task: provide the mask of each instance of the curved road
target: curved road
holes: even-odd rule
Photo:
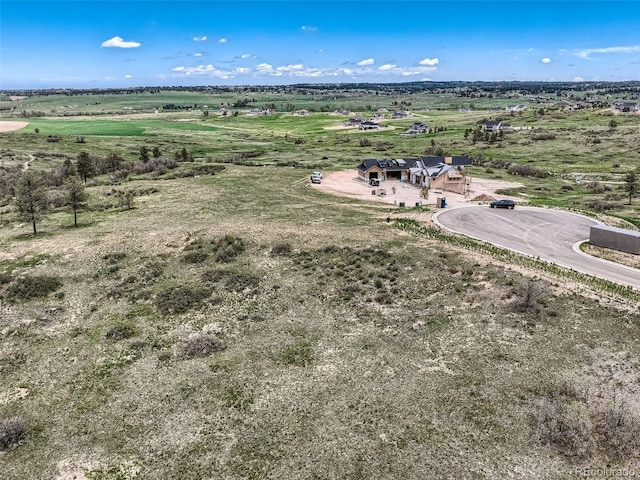
[[[539,258],[569,268],[601,278],[640,289],[640,270],[593,257],[573,249],[575,243],[589,239],[590,227],[601,223],[589,218],[568,212],[530,207],[517,207],[513,210],[505,209],[493,209],[486,206],[471,206],[439,211],[434,217],[434,221],[446,229],[497,245],[514,251]]]

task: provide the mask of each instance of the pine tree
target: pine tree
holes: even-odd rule
[[[32,223],[34,235],[37,235],[36,223],[45,216],[49,208],[48,191],[42,176],[31,171],[25,171],[18,181],[15,190],[15,202],[17,213],[17,218],[22,221],[27,221]]]
[[[87,197],[84,184],[76,177],[69,177],[65,182],[65,187],[67,196],[66,203],[70,208],[74,215],[74,226],[77,226],[77,212],[86,205],[86,201]]]
[[[636,173],[632,171],[626,175],[625,180],[624,190],[629,194],[629,205],[633,204],[632,203],[632,198],[637,195],[640,190],[640,185]]]
[[[85,184],[88,177],[94,174],[94,169],[92,161],[88,153],[84,151],[79,153],[76,168],[78,173],[84,182]]]

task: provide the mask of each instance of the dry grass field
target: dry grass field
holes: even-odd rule
[[[638,447],[639,318],[636,311],[610,298],[595,299],[562,288],[558,281],[402,231],[382,220],[385,206],[333,196],[305,187],[297,170],[231,166],[215,176],[175,180],[130,182],[126,188],[143,189],[132,210],[82,213],[79,229],[71,228],[69,213],[58,213],[45,220],[37,237],[29,236],[29,227],[6,223],[0,230],[2,281],[0,419],[21,419],[25,436],[0,453],[5,479],[327,478],[578,478],[576,467],[611,465],[633,467]],[[109,192],[109,187],[93,187],[90,192],[95,203]],[[523,303],[533,285],[536,295],[528,306]],[[279,178],[277,192],[263,179]]]

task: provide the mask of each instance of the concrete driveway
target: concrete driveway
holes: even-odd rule
[[[593,257],[580,252],[577,248],[577,243],[589,239],[590,226],[600,224],[591,218],[563,211],[530,207],[517,207],[513,210],[503,209],[493,209],[486,206],[464,206],[440,211],[434,215],[434,221],[444,228],[521,253],[539,258],[569,268],[601,278],[640,289],[640,270]]]

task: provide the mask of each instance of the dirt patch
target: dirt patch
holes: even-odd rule
[[[338,171],[325,174],[321,184],[315,184],[311,187],[336,195],[343,196],[399,206],[402,202],[407,207],[418,205],[435,205],[438,197],[444,196],[448,206],[457,206],[487,201],[490,198],[510,198],[517,202],[523,200],[519,198],[497,195],[496,191],[501,189],[522,187],[522,183],[486,179],[474,178],[470,181],[468,195],[464,195],[438,190],[431,190],[427,199],[420,197],[420,187],[397,180],[386,180],[381,182],[379,187],[371,187],[358,178],[357,173],[353,170]],[[379,194],[384,190],[384,195]]]
[[[0,121],[0,132],[6,132],[18,130],[24,128],[28,125],[28,122],[20,121]]]

